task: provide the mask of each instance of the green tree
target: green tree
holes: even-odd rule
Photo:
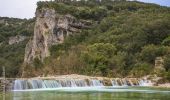
[[[96,43],[92,45],[90,45],[87,47],[87,51],[84,52],[83,57],[86,63],[88,63],[92,69],[97,70],[99,70],[102,74],[102,75],[106,76],[107,75],[107,71],[109,68],[109,66],[110,60],[108,59],[112,58],[115,53],[116,49],[112,44],[106,43]]]
[[[146,61],[146,62],[154,64],[155,58],[158,57],[166,55],[169,51],[169,47],[162,46],[150,45],[146,45],[148,46],[144,46],[142,49],[141,54],[140,52],[140,57],[142,61]]]
[[[164,66],[167,71],[170,71],[170,54],[169,54],[165,56],[164,61]]]

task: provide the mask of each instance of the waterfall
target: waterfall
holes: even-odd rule
[[[39,89],[52,88],[67,87],[86,87],[88,86],[86,80],[75,79],[71,79],[67,80],[69,79],[63,80],[65,79],[61,80],[48,80],[34,79],[31,79],[27,80],[15,80],[14,83],[13,89],[15,90],[19,90],[34,89]],[[96,84],[99,85],[99,83],[95,82],[93,82],[95,86]]]
[[[85,80],[77,79],[72,80],[74,79],[67,80],[69,79],[65,80],[60,80],[60,84],[64,87],[87,87],[88,86],[86,81]]]
[[[130,86],[135,86],[133,82],[131,81],[133,80],[128,80]]]
[[[77,87],[87,87],[88,86],[86,81],[84,80],[74,80]]]
[[[140,80],[139,81],[139,86],[152,86],[153,84],[150,80],[142,79]]]
[[[62,87],[77,87],[76,82],[75,81],[77,80],[71,80],[73,79],[67,80],[69,79],[65,80],[60,80],[59,83],[60,83]]]
[[[28,89],[28,85],[26,81],[24,80],[15,80],[14,84],[13,88],[14,86],[14,90],[19,90]]]
[[[129,86],[127,80],[125,79],[113,79],[112,81],[111,79],[112,86]]]
[[[151,81],[144,79],[136,80],[138,79],[113,79],[112,81],[111,79],[112,86],[152,86],[153,85]]]
[[[34,89],[42,88],[43,87],[43,83],[42,85],[43,81],[42,80],[38,80],[37,78],[37,80],[35,79],[33,80],[29,80],[27,81],[29,85],[29,88]]]
[[[126,79],[122,79],[122,84],[123,82],[122,86],[128,86]]]
[[[67,79],[53,80],[49,80],[33,79],[24,80],[20,79],[22,80],[15,80],[13,85],[13,89],[15,90],[19,90],[36,89],[44,89],[64,87],[92,87],[105,86],[103,85],[104,81],[96,79]],[[119,78],[115,79],[109,80],[113,87],[114,86],[151,86],[153,85],[151,81],[144,79],[117,79]]]
[[[96,79],[93,79],[89,81],[91,87],[92,86],[104,86],[102,82],[101,81]]]
[[[119,86],[118,81],[117,83],[117,79],[113,79],[112,81],[111,79],[112,86]]]
[[[43,88],[55,88],[62,87],[60,83],[55,80],[44,80],[42,84],[43,84]]]

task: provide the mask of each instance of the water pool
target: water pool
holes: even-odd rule
[[[20,91],[12,91],[6,94],[6,100],[170,100],[170,89],[156,88],[150,87],[79,87],[75,88],[68,88],[46,89],[36,89]],[[3,100],[1,94],[0,100]]]

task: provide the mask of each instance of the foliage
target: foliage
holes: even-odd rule
[[[139,62],[135,64],[134,67],[131,72],[132,76],[141,77],[146,75],[151,74],[153,68],[152,65],[151,65],[147,63],[143,63]]]
[[[163,40],[162,44],[168,46],[170,46],[170,36],[168,37],[167,38]]]
[[[37,5],[37,10],[41,12],[42,9],[54,9],[57,13],[62,15],[69,14],[73,15],[77,19],[90,21],[94,23],[93,24],[90,29],[83,29],[78,33],[74,33],[69,36],[65,38],[64,43],[52,46],[50,50],[51,56],[45,59],[43,64],[35,60],[36,73],[42,74],[71,74],[75,73],[80,74],[93,75],[115,77],[128,77],[126,76],[135,77],[140,77],[146,75],[151,74],[154,68],[154,64],[155,58],[160,56],[165,58],[165,67],[166,71],[161,73],[168,79],[169,75],[169,59],[170,49],[169,45],[170,29],[170,7],[163,7],[158,5],[138,2],[137,1],[115,0],[102,0],[102,2],[98,2],[95,0],[87,0],[73,1],[69,1],[69,0],[63,3],[60,3],[52,1],[38,2]],[[25,35],[30,36],[32,32],[31,27],[34,23],[34,19],[31,21],[27,20],[21,21],[23,20],[13,19],[13,24],[5,26],[4,24],[0,24],[0,42],[4,41],[10,36],[14,36],[17,34],[21,34]],[[0,59],[0,64],[7,66],[15,65],[16,66],[20,66],[23,59],[21,60],[24,54],[24,47],[19,44],[14,46],[10,46],[6,45],[2,45],[0,51],[2,56]],[[9,68],[9,72],[15,71],[10,76],[19,73],[18,67]],[[22,53],[20,55],[18,52],[19,49]],[[20,57],[15,59],[12,57]],[[10,49],[14,47],[16,49]],[[14,50],[15,52],[10,51]]]
[[[170,83],[170,72],[169,70],[166,74],[166,78],[164,79],[167,79]]]
[[[20,67],[21,67],[24,60],[25,46],[28,41],[28,39],[18,44],[12,45],[4,44],[0,46],[0,68],[1,70],[3,66],[5,66],[6,72],[6,76],[9,77],[13,77],[19,74]]]
[[[146,47],[145,45],[142,49],[141,54],[140,52],[140,57],[142,61],[145,61],[149,63],[154,63],[156,57],[161,57],[168,54],[170,49],[169,47],[162,46],[148,45]]]
[[[71,14],[79,19],[89,20],[93,20],[94,23],[91,29],[86,30],[82,30],[80,33],[72,35],[66,38],[63,44],[52,46],[51,51],[52,56],[48,58],[47,62],[55,58],[55,63],[52,69],[60,69],[60,71],[54,70],[62,73],[60,65],[63,69],[69,69],[68,73],[73,73],[104,76],[110,76],[114,77],[118,76],[121,77],[129,76],[134,77],[132,76],[140,77],[145,75],[152,74],[153,71],[155,58],[160,56],[165,58],[165,68],[169,71],[169,61],[166,55],[169,54],[170,49],[169,45],[170,27],[169,21],[170,15],[170,9],[167,7],[163,7],[153,4],[147,4],[139,2],[134,1],[134,2],[125,1],[125,0],[120,1],[102,0],[103,3],[97,2],[94,0],[88,0],[90,1],[70,2],[63,3],[45,2],[41,2],[42,4],[46,4],[57,11],[57,13],[64,14]],[[72,61],[75,63],[71,64],[69,63],[71,59],[66,58],[69,57],[80,60]],[[41,9],[48,6],[41,6],[37,9]],[[77,48],[75,55],[73,49],[73,48]],[[49,64],[45,64],[50,71]],[[64,65],[64,61],[66,64]]]
[[[14,77],[18,75],[19,75],[21,67],[23,63],[24,59],[25,47],[27,43],[29,38],[19,43],[17,43],[10,45],[8,43],[10,37],[18,35],[30,37],[33,33],[34,21],[34,19],[26,20],[28,19],[18,19],[14,18],[0,17],[0,22],[1,20],[0,27],[0,61],[0,76],[2,72],[2,67],[5,66],[6,70],[6,76],[9,77]]]
[[[103,76],[106,76],[107,75],[107,71],[112,69],[108,68],[112,66],[110,66],[111,62],[110,59],[114,56],[116,49],[112,44],[108,43],[96,43],[92,45],[90,45],[87,47],[87,51],[84,51],[84,53],[82,55],[85,62],[87,62],[89,67],[91,67],[90,69],[94,70],[95,73],[93,74],[98,73],[97,71],[99,71],[101,73],[102,73]]]
[[[165,56],[164,61],[164,65],[166,70],[169,71],[170,71],[170,54],[169,54]]]
[[[1,17],[0,20],[4,22],[2,23],[0,23],[0,38],[1,36],[0,41],[1,42],[8,40],[9,37],[18,35],[31,36],[31,35],[33,32],[34,23],[34,19],[27,20],[25,19],[21,19],[11,18]]]

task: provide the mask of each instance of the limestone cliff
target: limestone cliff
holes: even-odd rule
[[[62,15],[58,13],[54,10],[52,9],[44,8],[40,10],[37,10],[36,13],[36,20],[34,28],[34,35],[27,45],[25,51],[25,55],[24,62],[29,64],[30,63],[36,58],[42,61],[43,63],[44,58],[50,56],[49,48],[53,45],[56,45],[60,43],[63,43],[65,37],[76,32],[78,32],[83,28],[88,28],[87,25],[88,23],[84,21],[77,20],[76,18],[71,15],[65,14],[67,15]]]

